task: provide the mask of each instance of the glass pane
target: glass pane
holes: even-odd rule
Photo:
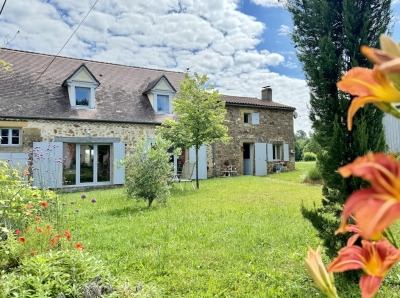
[[[157,111],[159,112],[163,112],[168,113],[169,101],[169,96],[165,95],[157,95]]]
[[[76,99],[76,105],[87,106],[89,105],[90,94],[90,90],[89,88],[75,87]]]
[[[70,143],[64,143],[63,146],[63,184],[66,185],[76,185],[76,144]]]
[[[80,183],[86,183],[93,182],[94,177],[93,164],[94,153],[93,146],[89,145],[81,145],[80,148]]]
[[[19,143],[19,137],[12,137],[12,145],[18,145]]]
[[[2,137],[10,135],[9,134],[9,129],[1,129],[1,135]]]
[[[98,182],[101,182],[110,181],[110,145],[98,145],[98,149],[97,170],[97,177]]]

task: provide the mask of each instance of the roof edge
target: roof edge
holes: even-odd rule
[[[24,120],[22,119],[33,120],[39,120],[60,121],[70,121],[91,122],[112,123],[118,123],[137,124],[160,125],[163,123],[161,122],[151,122],[135,121],[115,120],[90,119],[76,118],[53,118],[26,116],[8,116],[0,115],[0,119],[19,119]]]

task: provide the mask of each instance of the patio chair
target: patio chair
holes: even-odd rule
[[[195,162],[186,161],[183,166],[182,171],[181,173],[176,175],[175,182],[178,182],[180,186],[182,191],[183,191],[183,188],[181,182],[185,182],[185,188],[186,186],[186,182],[190,182],[192,185],[193,189],[195,189],[195,187],[193,183],[192,177],[195,166]]]
[[[280,173],[281,171],[282,166],[279,162],[277,165],[276,163],[276,173]]]

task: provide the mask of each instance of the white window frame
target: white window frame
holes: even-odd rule
[[[1,144],[1,142],[0,141],[0,146],[5,147],[13,147],[22,146],[22,130],[21,128],[13,127],[0,127],[0,139],[1,137],[1,129],[9,129],[8,144]],[[19,132],[19,139],[18,144],[12,144],[12,130],[18,130]]]
[[[94,109],[95,107],[95,89],[96,85],[74,82],[67,82],[70,87],[70,101],[71,107],[75,108],[76,109]],[[77,105],[76,102],[76,87],[82,88],[86,88],[90,90],[89,103],[87,106],[81,105]]]
[[[157,114],[172,114],[172,100],[173,94],[168,92],[153,92],[154,100],[154,109]],[[158,95],[164,96],[168,96],[168,111],[166,112],[162,111],[158,111],[157,109],[158,103]]]

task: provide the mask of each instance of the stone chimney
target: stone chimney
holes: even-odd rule
[[[263,87],[263,88],[261,92],[261,100],[271,101],[272,103],[272,88],[270,86],[267,86]]]

